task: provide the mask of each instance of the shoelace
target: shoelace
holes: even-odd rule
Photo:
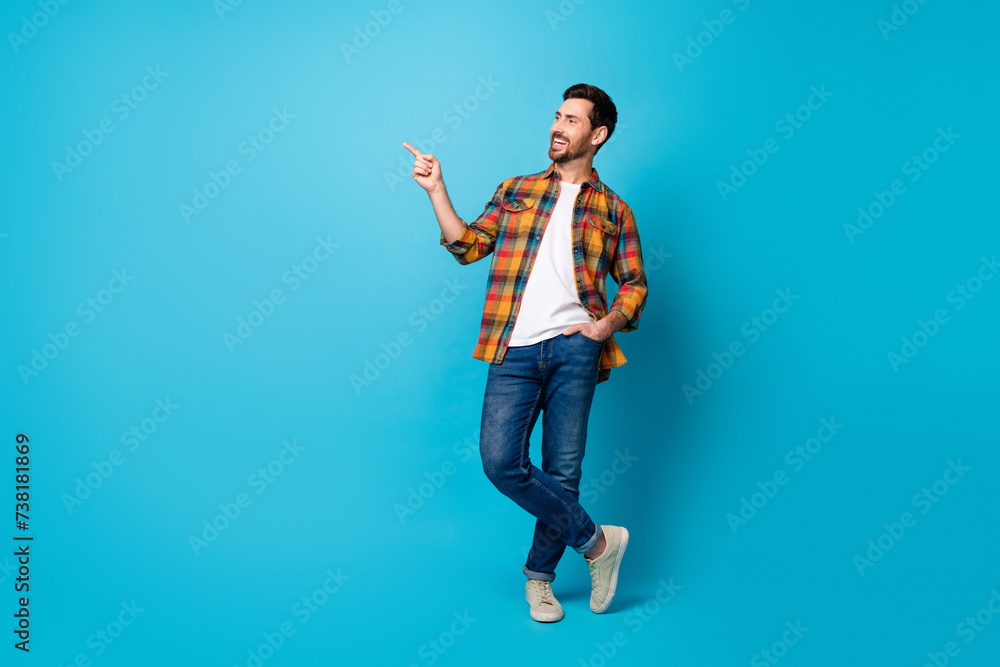
[[[540,602],[543,604],[549,604],[554,606],[555,602],[551,589],[551,585],[546,581],[537,587],[540,597]]]
[[[588,562],[588,565],[592,581],[592,587],[596,587],[598,583],[598,578],[597,563],[593,562]]]

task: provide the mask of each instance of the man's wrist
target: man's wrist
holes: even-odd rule
[[[627,324],[627,319],[623,313],[617,310],[611,310],[602,320],[608,329],[608,337],[619,330]]]
[[[433,200],[440,198],[447,201],[447,193],[445,185],[443,181],[442,181],[436,185],[433,191],[427,191],[428,196]]]

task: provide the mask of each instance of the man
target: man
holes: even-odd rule
[[[555,568],[567,545],[583,555],[592,575],[591,611],[601,613],[609,607],[616,590],[619,566],[630,536],[624,527],[596,524],[577,501],[588,421],[596,385],[608,379],[611,369],[627,362],[612,333],[634,331],[648,295],[637,228],[631,208],[601,181],[592,165],[594,156],[614,131],[618,111],[606,93],[593,85],[577,84],[566,90],[550,130],[549,167],[540,173],[510,178],[499,185],[480,217],[468,224],[456,215],[443,182],[439,160],[404,143],[415,156],[413,178],[429,194],[441,231],[440,243],[463,265],[493,254],[479,340],[472,357],[490,362],[483,404],[480,443],[484,471],[497,488],[536,518],[532,545],[523,569],[531,618],[543,622],[560,621],[564,611],[550,590]],[[529,462],[529,437],[541,410],[543,416],[542,469]],[[609,311],[604,287],[609,272],[620,287]]]

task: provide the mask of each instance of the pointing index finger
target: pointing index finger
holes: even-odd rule
[[[403,142],[403,146],[408,150],[415,156],[420,159],[424,159],[424,156],[416,149],[411,145],[406,142]]]

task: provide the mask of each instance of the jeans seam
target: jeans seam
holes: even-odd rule
[[[524,434],[522,434],[520,458],[519,464],[522,471],[530,473],[530,469],[525,465],[525,459],[528,448],[527,444],[530,433],[529,429],[538,406],[539,400],[543,393],[540,385],[535,399],[526,421]]]

